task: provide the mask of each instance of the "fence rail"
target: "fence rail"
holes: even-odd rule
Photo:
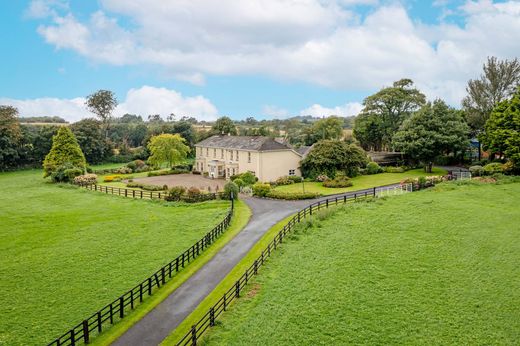
[[[107,194],[115,195],[125,197],[143,199],[152,199],[165,200],[168,195],[167,192],[161,191],[150,191],[134,189],[114,187],[110,186],[94,184],[88,184],[86,185],[79,185],[79,186],[92,191],[98,191]],[[205,200],[224,198],[225,194],[222,192],[215,192],[211,193],[204,193],[205,198],[200,199],[187,197],[184,199],[188,202],[197,202]]]
[[[233,213],[233,202],[231,202],[231,208],[222,221],[197,242],[172,261],[162,267],[150,276],[119,297],[90,316],[47,345],[64,346],[73,346],[83,343],[89,343],[92,337],[102,332],[108,325],[113,324],[124,317],[128,312],[132,310],[143,301],[146,297],[151,295],[160,288],[191,261],[192,261],[218,238],[228,227],[231,221]]]

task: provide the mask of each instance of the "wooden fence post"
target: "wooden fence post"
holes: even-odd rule
[[[122,295],[119,299],[120,313],[120,318],[123,318],[124,316],[124,299]]]
[[[70,336],[71,346],[75,346],[75,334],[74,329],[71,329],[70,332]]]
[[[90,339],[89,336],[89,329],[88,322],[87,320],[83,320],[83,331],[84,343],[87,344],[88,344]]]
[[[241,281],[237,280],[235,286],[235,294],[236,298],[239,298],[240,294],[240,282]]]
[[[215,324],[215,320],[214,307],[211,307],[210,310],[210,316],[209,314],[210,320],[210,325],[212,328]]]
[[[196,346],[197,342],[196,325],[193,325],[191,329],[192,341],[192,345],[195,346]]]

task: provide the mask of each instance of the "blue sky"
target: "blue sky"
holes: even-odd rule
[[[284,117],[301,114],[349,116],[359,112],[364,97],[402,77],[412,78],[430,99],[441,97],[454,106],[459,106],[467,79],[479,77],[482,64],[489,54],[511,59],[520,52],[520,3],[516,1],[450,1],[306,0],[296,1],[254,0],[245,1],[165,0],[106,0],[92,1],[36,0],[32,1],[3,1],[0,7],[0,41],[4,47],[0,67],[0,103],[18,106],[21,115],[60,115],[72,121],[89,115],[83,106],[85,96],[99,89],[114,90],[121,104],[116,113],[191,115],[208,121],[224,114],[236,119],[252,116],[259,118]]]

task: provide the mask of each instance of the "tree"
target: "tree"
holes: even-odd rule
[[[343,120],[336,116],[331,116],[326,118],[318,120],[314,123],[312,127],[312,131],[317,141],[318,140],[323,140],[327,139],[332,140],[337,140],[341,139],[343,132]]]
[[[190,148],[184,144],[185,140],[178,134],[160,134],[162,135],[153,136],[148,144],[148,148],[151,154],[148,160],[154,167],[159,167],[166,162],[171,167],[185,159],[190,151]]]
[[[46,156],[43,163],[44,173],[44,177],[47,177],[56,172],[60,169],[60,166],[71,165],[72,167],[80,169],[84,171],[86,167],[86,162],[85,157],[73,133],[68,127],[63,126],[58,129],[57,135],[53,136],[51,151]]]
[[[219,118],[212,127],[212,133],[215,134],[226,135],[228,134],[233,135],[237,135],[237,130],[233,120],[228,117],[224,116]]]
[[[324,140],[316,143],[305,158],[301,163],[301,168],[304,176],[314,178],[318,175],[325,174],[331,177],[335,177],[337,171],[340,171],[351,177],[357,175],[359,168],[367,166],[368,159],[364,151],[356,145],[336,140]]]
[[[52,146],[52,138],[57,132],[60,126],[52,125],[34,125],[26,124],[21,126],[23,138],[20,154],[21,160],[26,164],[42,163],[46,155],[50,150]]]
[[[364,107],[360,114],[366,119],[374,118],[370,120],[372,128],[369,137],[366,133],[366,128],[360,126],[364,123],[356,121],[354,131],[354,135],[360,142],[363,147],[370,147],[372,144],[362,141],[366,138],[372,138],[377,135],[377,140],[372,139],[371,142],[381,143],[381,149],[388,150],[392,148],[392,136],[397,131],[404,120],[426,103],[426,97],[419,90],[415,88],[412,80],[408,79],[403,79],[394,82],[392,87],[384,88],[375,94],[366,98],[363,103]],[[372,126],[378,126],[377,130]]]
[[[110,124],[113,110],[117,107],[118,103],[114,93],[108,90],[99,90],[93,94],[88,96],[86,101],[86,105],[89,111],[93,113],[100,119],[104,126],[105,134],[105,138],[108,138],[108,131]]]
[[[496,57],[488,57],[487,61],[483,66],[483,73],[478,80],[469,80],[466,89],[468,95],[462,100],[462,106],[466,113],[466,119],[471,128],[474,135],[481,133],[484,129],[486,122],[495,106],[497,106],[500,102],[509,98],[514,94],[520,84],[520,61],[516,58],[513,60],[503,60],[499,61]]]
[[[19,149],[22,138],[22,133],[18,117],[18,111],[15,107],[3,105],[0,105],[0,169],[5,169],[17,165],[19,158]]]
[[[395,135],[393,139],[394,146],[408,155],[413,159],[425,164],[425,171],[431,173],[434,159],[441,154],[456,153],[463,150],[467,147],[469,130],[461,112],[447,106],[445,102],[441,100],[437,100],[432,103],[428,103],[403,123],[400,129]]]
[[[71,129],[77,140],[88,163],[92,164],[101,162],[110,155],[110,146],[105,139],[102,132],[102,125],[98,120],[91,118],[83,119],[71,125]]]
[[[510,100],[506,100],[501,102],[495,107],[485,125],[485,132],[480,136],[485,149],[490,150],[495,153],[503,154],[513,162],[515,168],[520,169],[520,87],[518,87],[516,92]]]
[[[361,146],[364,150],[377,151],[382,151],[383,147],[384,128],[383,126],[382,119],[376,115],[370,114],[362,113],[355,119],[355,123],[354,136],[359,142]]]

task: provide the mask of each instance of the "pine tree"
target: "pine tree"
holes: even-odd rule
[[[86,162],[85,157],[74,135],[68,127],[63,126],[59,129],[57,134],[53,138],[52,146],[50,151],[46,156],[43,163],[44,173],[44,177],[47,177],[56,172],[60,166],[67,165],[80,169],[84,171],[86,167]]]

